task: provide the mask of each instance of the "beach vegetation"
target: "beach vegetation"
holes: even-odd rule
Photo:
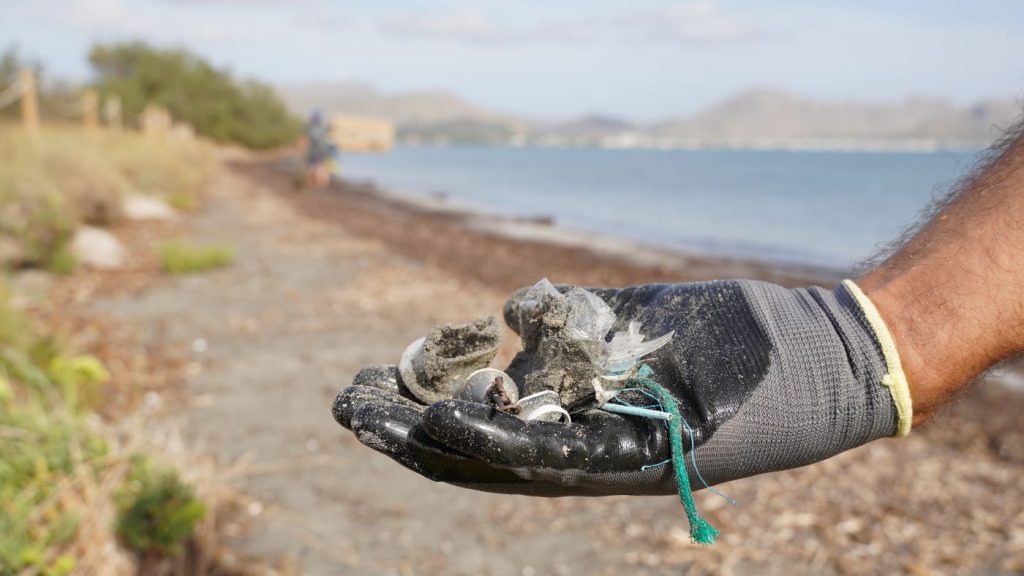
[[[116,531],[122,542],[135,552],[146,555],[152,554],[173,556],[181,554],[185,544],[194,536],[197,525],[206,515],[206,506],[196,498],[192,488],[182,480],[174,469],[157,467],[147,458],[139,456],[134,459],[125,483],[116,498],[118,502]]]
[[[64,242],[48,255],[46,263],[46,268],[53,273],[61,275],[67,275],[71,274],[77,270],[79,265],[78,259],[71,249],[69,242]]]
[[[39,335],[29,318],[13,307],[7,286],[0,286],[0,437],[0,555],[0,574],[38,573],[43,574],[66,574],[76,566],[71,552],[81,520],[82,508],[76,505],[86,497],[85,490],[99,482],[104,458],[109,452],[107,442],[86,425],[86,413],[77,401],[78,393],[66,394],[76,388],[106,378],[105,368],[96,358],[68,356],[51,336]],[[38,360],[57,365],[57,371],[52,372]]]
[[[196,244],[182,240],[173,240],[159,246],[159,255],[162,268],[170,274],[186,274],[202,272],[227,266],[234,261],[235,252],[232,246],[224,244]]]
[[[158,450],[140,457],[138,424],[115,422],[111,397],[123,384],[112,375],[102,357],[76,350],[65,321],[21,307],[2,277],[18,268],[36,267],[69,274],[78,266],[70,244],[79,226],[115,226],[123,220],[122,201],[125,194],[149,194],[168,199],[185,195],[198,200],[200,186],[216,166],[212,147],[202,141],[149,137],[129,131],[94,130],[48,125],[34,137],[13,126],[0,130],[0,410],[0,576],[31,574],[54,576],[75,573],[111,573],[111,562],[128,558],[126,548],[152,559],[174,554],[193,538],[207,507],[172,468],[159,468],[149,462],[161,454]]]
[[[166,197],[166,201],[169,206],[181,212],[191,212],[196,210],[199,205],[199,197],[195,192],[180,191],[171,194]]]
[[[111,376],[101,359],[88,354],[72,354],[52,331],[45,330],[13,304],[7,285],[0,283],[0,535],[0,576],[31,574],[58,576],[81,570],[81,550],[101,550],[119,541],[128,549],[152,559],[177,555],[194,536],[198,523],[205,517],[206,506],[172,468],[158,468],[148,457],[126,453],[109,430],[96,424],[96,414]]]

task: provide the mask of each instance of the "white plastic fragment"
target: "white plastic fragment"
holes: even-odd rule
[[[455,395],[459,399],[486,404],[492,400],[486,396],[497,378],[502,378],[502,389],[511,403],[516,403],[519,399],[518,387],[511,377],[503,371],[493,368],[482,368],[470,374]]]
[[[426,337],[421,337],[408,345],[400,358],[398,366],[399,372],[404,383],[411,391],[420,389],[423,385],[418,380],[416,365],[413,363],[418,361],[420,353],[426,340]]]
[[[674,337],[674,331],[668,333],[649,341],[644,341],[645,336],[640,333],[641,323],[634,321],[630,321],[627,331],[616,332],[609,345],[609,352],[603,367],[604,371],[610,373],[618,373],[626,371],[633,367],[641,359],[667,344]]]
[[[532,421],[537,420],[551,422],[571,423],[571,415],[561,405],[559,395],[551,390],[545,390],[520,399],[517,404],[520,410],[519,418],[525,421]]]

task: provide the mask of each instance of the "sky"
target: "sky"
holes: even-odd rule
[[[771,88],[813,98],[896,102],[912,97],[938,97],[965,104],[984,99],[1009,99],[1024,96],[1024,3],[1017,0],[873,0],[818,2],[807,0],[674,0],[523,0],[496,2],[478,0],[69,0],[0,0],[0,48],[16,46],[26,55],[43,61],[52,75],[82,81],[90,76],[86,53],[93,43],[140,39],[159,45],[187,48],[238,74],[276,84],[356,80],[388,93],[415,90],[445,90],[489,108],[545,120],[599,112],[641,121],[690,114],[748,88]]]

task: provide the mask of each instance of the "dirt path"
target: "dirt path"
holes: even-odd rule
[[[684,520],[675,498],[527,499],[481,494],[427,482],[361,445],[332,421],[329,406],[338,390],[367,362],[394,361],[403,347],[435,324],[500,311],[504,294],[415,259],[399,256],[383,243],[353,235],[344,227],[303,213],[281,188],[272,190],[230,169],[213,184],[207,206],[189,223],[196,240],[228,240],[238,248],[237,264],[227,269],[194,277],[164,279],[141,294],[95,302],[92,309],[134,326],[144,341],[190,356],[185,425],[189,438],[224,462],[248,459],[241,487],[260,500],[251,529],[236,540],[240,551],[264,556],[291,555],[311,574],[645,574],[742,570],[756,564],[760,573],[819,573],[849,568],[934,566],[943,563],[943,547],[975,546],[996,566],[1024,545],[1024,531],[1004,532],[1021,525],[1023,496],[1013,479],[1020,467],[986,454],[967,469],[942,444],[921,456],[927,440],[878,443],[812,468],[730,484],[727,491],[744,505],[732,509],[710,494],[700,494],[697,502],[726,536],[714,549],[698,549],[688,543]],[[1010,507],[978,499],[934,513],[923,512],[940,483],[904,476],[900,470],[913,463],[938,465],[947,481],[981,475],[1004,484]],[[1001,517],[1002,534],[989,526],[971,536],[968,527],[994,518]]]
[[[395,352],[436,323],[501,310],[501,295],[459,283],[419,263],[396,258],[375,243],[348,236],[343,230],[298,215],[267,189],[255,189],[230,172],[216,182],[206,208],[192,223],[194,238],[209,241],[230,240],[238,249],[237,263],[229,269],[199,276],[168,280],[133,298],[98,302],[94,308],[135,325],[143,341],[175,348],[192,358],[188,388],[191,399],[185,427],[190,437],[226,462],[248,457],[253,473],[244,479],[244,489],[262,501],[266,511],[242,541],[241,550],[266,556],[294,555],[310,574],[358,573],[363,574],[412,573],[519,574],[531,560],[513,554],[502,537],[475,529],[487,525],[497,499],[427,482],[363,447],[333,422],[329,409],[332,398],[362,365],[395,359]],[[578,539],[579,534],[537,534],[534,552]],[[544,553],[543,573],[564,560]],[[441,303],[424,309],[420,302]]]

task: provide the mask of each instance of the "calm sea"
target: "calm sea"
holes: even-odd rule
[[[935,194],[941,194],[969,168],[976,154],[965,152],[906,153],[838,152],[625,150],[464,147],[400,147],[386,155],[347,155],[343,160],[343,173],[350,178],[373,180],[383,187],[409,194],[444,194],[454,203],[493,212],[524,216],[551,216],[560,225],[638,240],[655,245],[726,256],[747,257],[843,269],[868,256],[914,221]]]

